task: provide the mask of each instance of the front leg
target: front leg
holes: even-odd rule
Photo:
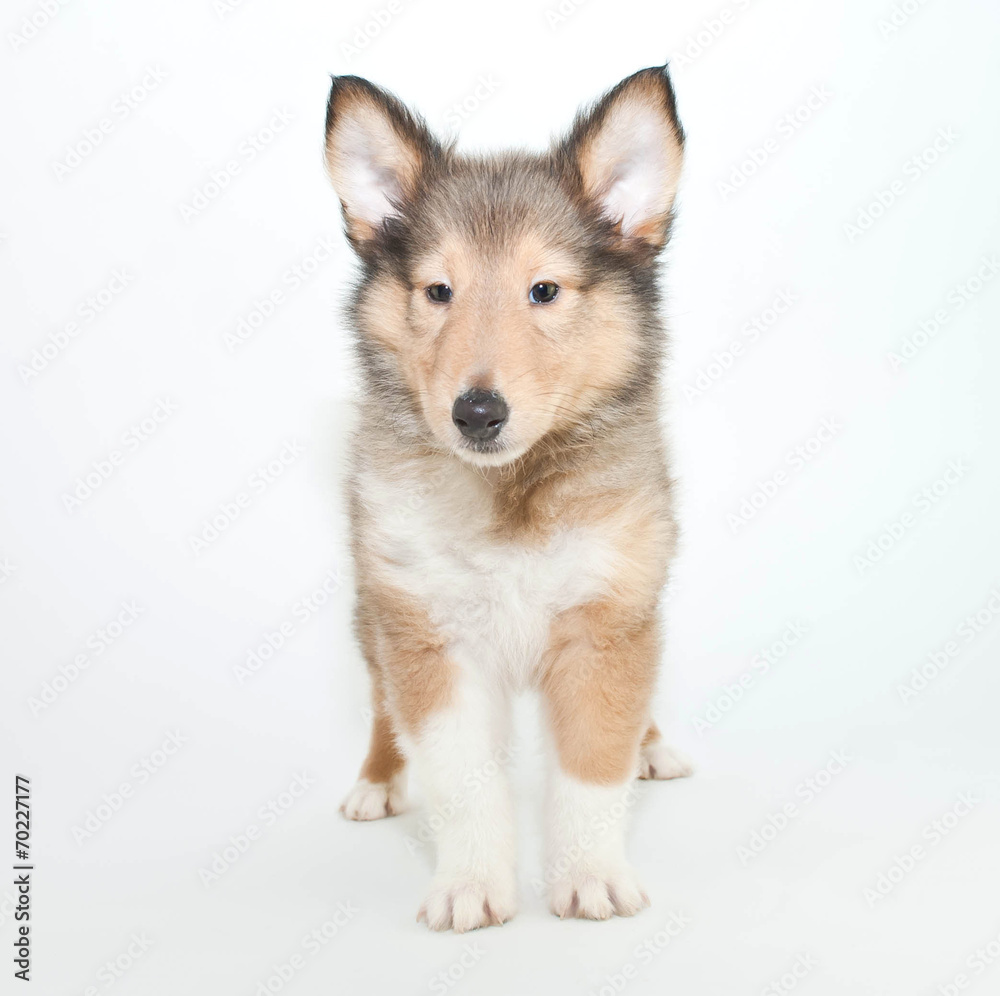
[[[550,906],[556,915],[597,919],[635,914],[649,902],[625,856],[624,842],[628,816],[637,798],[633,781],[638,766],[640,742],[645,730],[658,650],[658,636],[654,611],[640,615],[608,600],[573,608],[555,620],[541,684],[557,754],[549,797],[549,832],[546,875],[551,887]]]
[[[502,731],[506,725],[500,713],[506,703],[498,701],[498,694],[459,667],[450,703],[428,718],[414,744],[414,761],[427,798],[430,817],[441,824],[437,832],[437,865],[431,888],[418,915],[431,929],[463,931],[505,922],[516,912],[515,855],[513,813],[508,780],[503,766],[509,756]]]
[[[505,922],[516,912],[514,821],[505,764],[509,757],[509,701],[486,681],[472,661],[465,661],[437,635],[422,610],[398,595],[382,614],[384,672],[404,743],[425,794],[427,824],[436,830],[437,855],[434,881],[417,917],[433,929],[462,931]]]

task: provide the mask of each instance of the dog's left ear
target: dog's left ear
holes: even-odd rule
[[[605,217],[619,224],[623,237],[639,239],[658,249],[665,242],[682,166],[684,134],[676,113],[675,97],[666,66],[645,69],[623,80],[586,112],[579,115],[568,137],[562,143],[557,152],[568,159],[584,196],[594,202]]]

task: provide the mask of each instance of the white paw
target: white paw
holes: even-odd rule
[[[394,778],[387,783],[374,783],[362,778],[357,782],[341,805],[341,811],[347,819],[363,821],[374,820],[398,814],[405,808],[405,793],[400,779]]]
[[[689,776],[694,772],[693,764],[687,756],[678,750],[670,747],[660,740],[656,740],[641,748],[638,778],[662,780]]]
[[[417,915],[418,922],[422,920],[433,930],[441,931],[451,929],[458,933],[491,925],[501,925],[516,913],[516,887],[513,873],[487,876],[487,880],[471,875],[451,878],[437,877]]]
[[[650,904],[648,897],[639,884],[634,872],[628,865],[622,865],[615,867],[577,867],[555,881],[552,887],[550,897],[550,908],[559,918],[573,917],[600,920],[605,920],[616,914],[620,916],[632,916]]]

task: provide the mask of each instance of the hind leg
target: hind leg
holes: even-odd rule
[[[669,746],[663,742],[661,734],[655,722],[651,722],[641,742],[638,778],[643,779],[652,779],[663,780],[689,776],[693,773],[693,766],[689,758],[678,750]]]
[[[405,758],[397,745],[394,728],[386,706],[384,683],[376,658],[376,639],[374,625],[370,623],[364,604],[363,596],[359,596],[359,606],[356,626],[358,638],[371,675],[373,720],[368,753],[360,771],[358,780],[342,804],[341,809],[346,818],[354,820],[372,820],[399,814],[405,807]]]
[[[374,715],[369,750],[356,783],[342,804],[341,809],[346,818],[354,820],[373,820],[399,814],[405,807],[405,759],[397,745],[389,716],[385,711],[384,696],[378,683],[373,682],[373,699]]]

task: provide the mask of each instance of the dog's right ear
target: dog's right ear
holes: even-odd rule
[[[348,236],[356,246],[373,239],[387,219],[397,214],[415,192],[421,173],[441,149],[421,120],[415,117],[397,98],[366,80],[355,76],[333,77],[326,118],[326,160],[328,172],[341,201]]]

